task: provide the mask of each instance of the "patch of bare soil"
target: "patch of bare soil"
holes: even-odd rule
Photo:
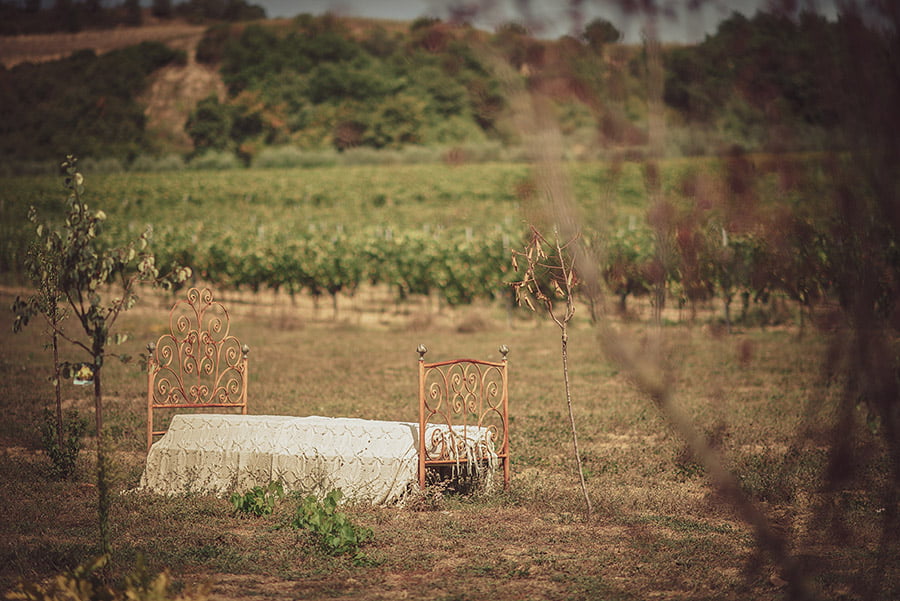
[[[225,101],[226,89],[216,69],[197,63],[195,59],[195,49],[202,36],[202,32],[190,38],[186,37],[179,41],[190,45],[186,49],[188,56],[186,65],[171,65],[157,71],[152,77],[147,90],[137,99],[145,108],[148,133],[180,151],[191,150],[191,141],[185,131],[185,126],[188,116],[199,101],[213,94],[221,101]]]

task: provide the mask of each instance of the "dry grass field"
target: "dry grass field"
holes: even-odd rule
[[[250,413],[342,416],[396,420],[415,420],[415,347],[423,341],[434,359],[461,356],[494,357],[501,342],[510,346],[513,481],[509,492],[415,495],[402,507],[346,507],[354,522],[373,529],[374,539],[364,547],[366,561],[323,555],[302,532],[286,527],[297,501],[283,498],[272,516],[257,518],[235,515],[227,499],[202,496],[170,498],[126,492],[138,483],[144,458],[144,376],[139,366],[111,363],[105,373],[106,419],[115,447],[115,494],[111,516],[114,557],[107,578],[120,579],[143,556],[152,572],[169,569],[178,587],[209,582],[215,599],[786,599],[791,585],[755,543],[753,531],[709,484],[703,470],[661,413],[601,353],[595,329],[580,311],[569,344],[574,403],[594,515],[586,519],[570,451],[557,329],[552,323],[490,305],[439,311],[429,306],[379,304],[375,295],[352,300],[340,321],[315,318],[308,307],[273,295],[230,294],[223,298],[232,313],[232,331],[251,346]],[[885,571],[875,552],[883,506],[866,491],[876,489],[884,471],[873,437],[859,475],[873,486],[821,496],[820,478],[827,461],[827,441],[839,384],[823,377],[821,366],[828,339],[812,331],[745,329],[726,334],[708,322],[662,326],[677,404],[693,419],[795,556],[808,589],[823,599],[862,599],[877,578],[884,599],[900,597],[895,545]],[[34,427],[44,407],[52,404],[49,355],[37,323],[21,334],[0,333],[0,411],[0,590],[9,591],[20,578],[41,580],[90,558],[98,547],[91,441],[87,442],[74,481],[52,481]],[[132,335],[124,350],[136,355],[166,328],[168,298],[151,292],[125,318],[121,328]],[[64,402],[90,416],[88,391],[65,384]],[[654,334],[642,319],[616,324],[636,339]],[[0,290],[2,305],[9,307],[17,290]]]

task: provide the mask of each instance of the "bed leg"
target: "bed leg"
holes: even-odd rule
[[[418,365],[418,387],[419,421],[418,470],[418,477],[420,490],[424,490],[426,482],[425,463],[426,458],[425,429],[426,425],[425,421],[425,363],[424,359],[427,349],[424,344],[419,344],[417,348],[417,353],[419,354]]]

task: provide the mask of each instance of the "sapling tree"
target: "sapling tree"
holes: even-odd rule
[[[568,371],[568,326],[575,313],[575,289],[578,283],[574,267],[575,259],[572,248],[578,239],[577,234],[565,243],[561,242],[558,233],[550,241],[532,225],[530,238],[523,251],[513,250],[513,268],[519,272],[519,259],[525,259],[523,278],[513,283],[518,303],[527,305],[532,311],[537,311],[536,302],[544,308],[554,323],[561,329],[561,348],[565,393],[572,436],[574,457],[586,506],[586,515],[590,517],[592,508],[585,482],[571,395]]]
[[[35,288],[35,293],[26,300],[17,299],[13,307],[17,315],[13,325],[13,330],[18,333],[28,322],[30,314],[40,314],[45,318],[50,339],[53,361],[53,374],[51,378],[55,395],[55,426],[47,427],[51,424],[44,424],[43,431],[51,434],[44,437],[45,449],[53,462],[56,474],[65,479],[73,473],[77,456],[80,449],[80,437],[74,437],[68,445],[66,434],[70,429],[64,421],[61,398],[61,374],[62,368],[59,358],[59,332],[66,317],[59,286],[59,265],[55,259],[58,255],[58,250],[52,239],[48,245],[35,241],[26,258],[26,272]]]
[[[109,344],[125,342],[124,334],[112,334],[113,327],[121,314],[134,306],[138,299],[137,286],[141,283],[150,283],[167,288],[190,277],[190,267],[178,268],[161,277],[149,245],[151,232],[150,227],[135,240],[117,248],[101,238],[106,217],[102,210],[93,211],[84,200],[84,177],[77,169],[77,159],[70,155],[61,165],[65,175],[65,188],[68,192],[65,219],[61,228],[41,221],[33,207],[29,211],[29,219],[35,226],[36,240],[29,259],[41,291],[28,299],[17,298],[13,308],[16,314],[14,330],[25,326],[33,316],[40,314],[45,317],[55,339],[64,339],[88,355],[88,361],[80,364],[62,363],[61,376],[77,376],[80,380],[92,381],[97,442],[97,482],[101,553],[111,552],[108,521],[110,501],[106,447],[103,424],[102,371],[108,356],[128,360],[127,356],[109,352]],[[84,335],[74,336],[61,327],[62,307],[78,321]]]

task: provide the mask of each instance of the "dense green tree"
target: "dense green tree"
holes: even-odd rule
[[[619,41],[622,36],[621,32],[608,20],[601,18],[596,18],[586,25],[582,34],[582,37],[589,47],[598,55],[602,55],[604,48],[608,45]]]
[[[761,12],[750,18],[736,13],[721,23],[716,33],[698,45],[675,48],[665,54],[666,69],[664,99],[668,105],[681,111],[689,120],[713,122],[721,118],[729,108],[743,105],[763,115],[768,123],[789,126],[809,125],[833,126],[836,108],[830,90],[835,77],[839,46],[836,42],[837,24],[829,22],[821,15],[805,12],[793,19],[786,15]]]
[[[244,0],[189,0],[176,4],[175,11],[177,15],[190,19],[202,21],[207,20],[244,21],[266,19],[265,9],[259,5],[249,4]]]
[[[154,17],[167,19],[173,16],[172,0],[153,0],[151,8],[151,13]]]
[[[230,40],[225,44],[220,72],[231,94],[236,94],[259,83],[267,75],[273,72],[277,74],[281,69],[281,54],[278,50],[279,42],[277,37],[271,29],[256,25],[251,25],[244,29],[243,34],[236,40]]]
[[[390,34],[382,27],[377,25],[371,28],[366,38],[360,42],[365,51],[377,58],[384,59],[389,57],[399,50],[400,46],[399,40],[399,36],[394,36]]]
[[[422,130],[425,120],[425,104],[421,99],[405,94],[399,94],[394,96],[387,97],[377,108],[372,116],[364,137],[365,142],[377,148],[394,147],[421,142]]]
[[[233,123],[233,112],[229,106],[219,102],[215,96],[211,96],[199,102],[196,108],[189,117],[186,126],[186,130],[193,142],[195,152],[199,153],[208,150],[223,150],[228,149],[232,146],[231,135],[231,130]]]
[[[384,77],[369,64],[362,62],[326,62],[316,67],[309,76],[307,97],[315,104],[330,102],[357,101],[381,98],[398,90],[397,82]]]

